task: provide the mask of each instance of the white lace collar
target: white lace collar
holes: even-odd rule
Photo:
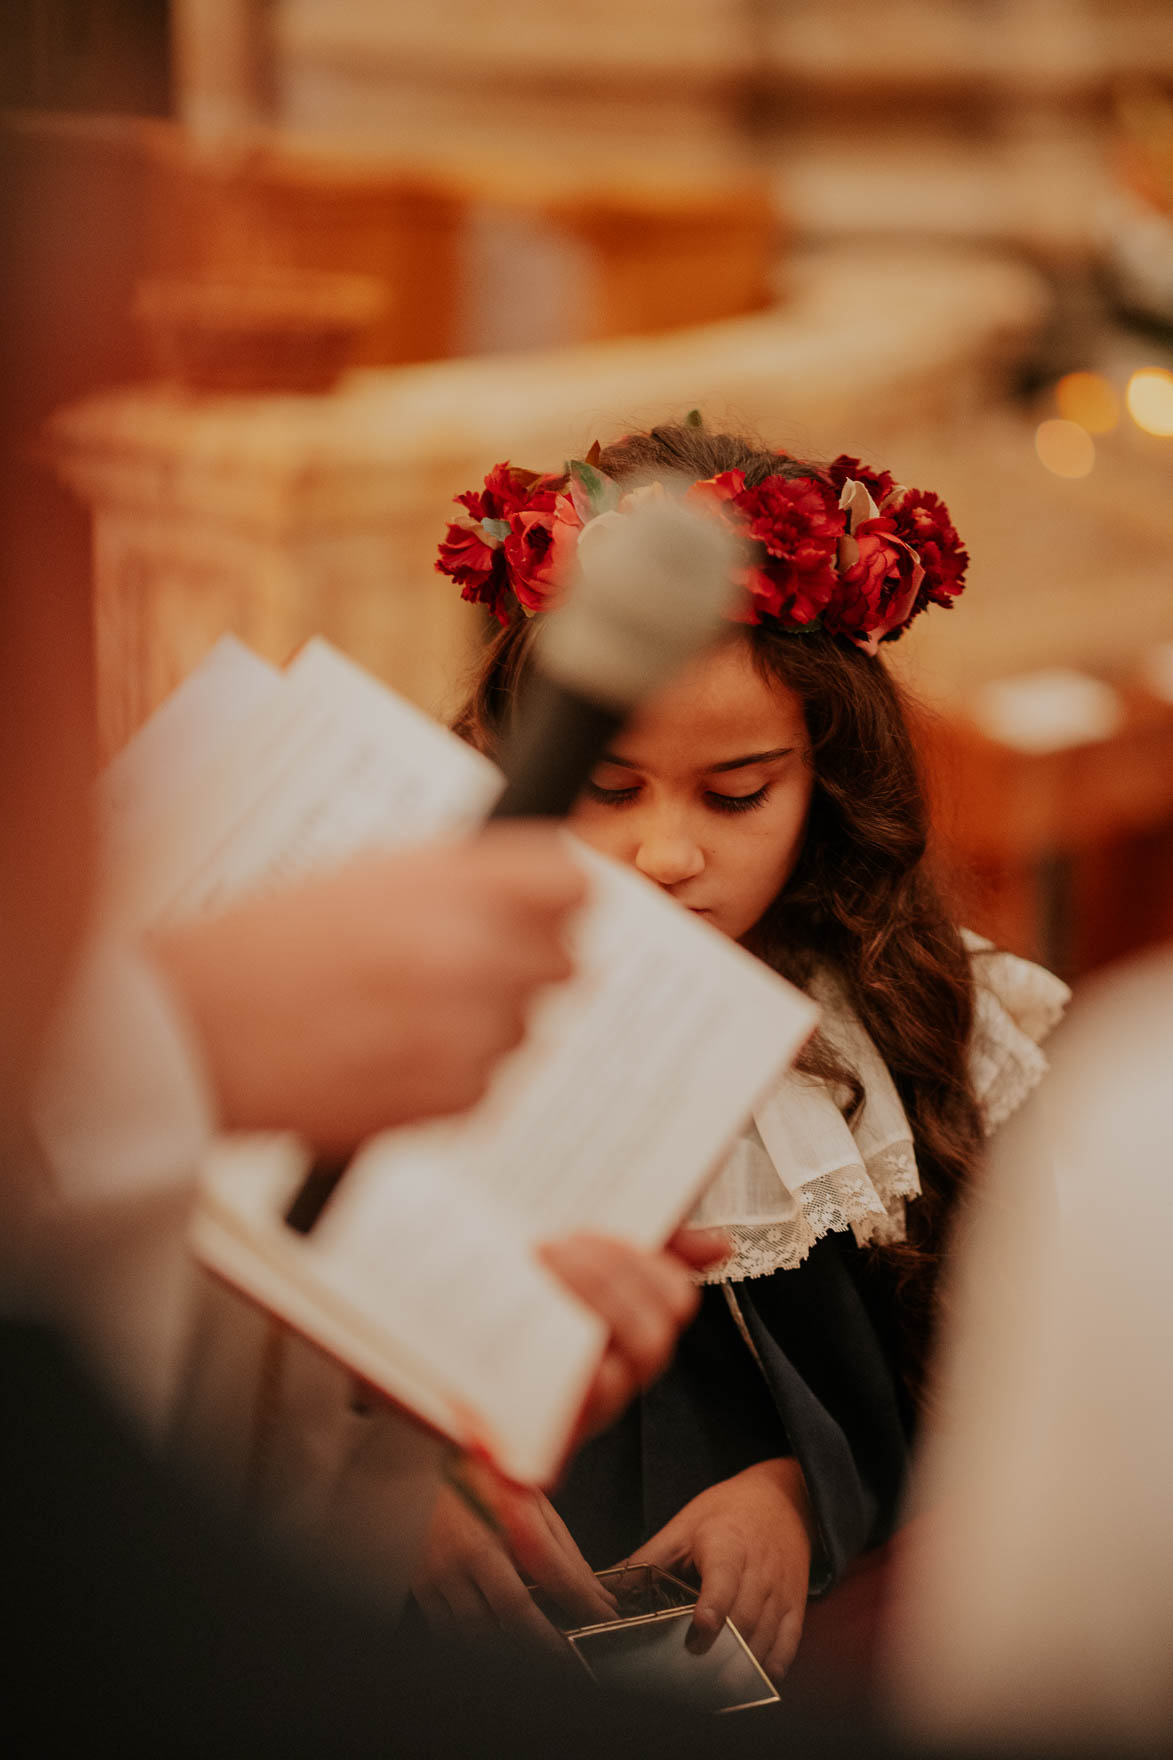
[[[756,1109],[750,1124],[696,1207],[691,1221],[724,1229],[733,1243],[730,1257],[707,1281],[734,1282],[797,1266],[824,1234],[850,1229],[860,1244],[904,1239],[906,1203],[921,1193],[911,1129],[889,1072],[859,1021],[829,987],[824,985],[822,1031],[860,1077],[865,1100],[851,1125],[843,1115],[844,1096],[830,1083],[790,1071]],[[969,1051],[971,1072],[988,1134],[1007,1118],[1039,1082],[1048,1067],[1039,1044],[1059,1020],[1071,993],[1047,971],[964,931],[975,976],[975,1023]]]

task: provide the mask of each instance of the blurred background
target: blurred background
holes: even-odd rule
[[[886,654],[925,705],[921,732],[966,921],[1071,978],[1173,933],[1173,6],[1158,0],[597,0],[588,8],[518,0],[4,0],[0,44],[9,306],[3,340],[16,425],[39,459],[55,579],[95,657],[94,744],[108,758],[226,629],[278,662],[317,630],[430,711],[445,712],[483,625],[431,568],[450,498],[502,457],[541,470],[629,428],[702,410],[708,426],[757,429],[773,445],[816,458],[848,451],[944,495],[972,556],[969,591],[951,616],[933,614]]]

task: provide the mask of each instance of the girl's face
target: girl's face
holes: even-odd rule
[[[808,734],[800,701],[787,687],[762,677],[753,663],[747,641],[736,639],[701,659],[632,720],[594,772],[572,815],[573,830],[593,847],[633,867],[731,938],[739,941],[757,923],[789,877],[801,848],[813,783]]]

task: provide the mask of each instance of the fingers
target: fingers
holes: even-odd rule
[[[503,1551],[480,1554],[475,1561],[475,1587],[483,1597],[489,1613],[502,1630],[528,1638],[544,1649],[561,1653],[563,1646],[562,1638],[540,1612],[513,1565]]]
[[[635,1393],[664,1370],[683,1327],[694,1315],[700,1297],[683,1265],[671,1255],[643,1253],[605,1237],[578,1235],[539,1248],[543,1260],[575,1293],[604,1319],[611,1333],[610,1345],[600,1364],[579,1421],[580,1438],[612,1423]]]
[[[690,1650],[707,1651],[728,1618],[773,1680],[781,1679],[791,1664],[801,1638],[810,1568],[809,1507],[799,1465],[787,1456],[763,1461],[700,1493],[627,1562],[652,1564],[675,1571],[689,1565],[701,1578],[688,1641]]]
[[[453,1574],[428,1585],[421,1585],[415,1592],[416,1598],[430,1625],[437,1630],[455,1628],[466,1631],[485,1628],[495,1623],[487,1603],[472,1579]]]
[[[574,1565],[576,1582],[581,1586],[583,1582],[580,1566],[585,1566],[590,1573],[590,1591],[593,1604],[604,1619],[614,1616],[617,1605],[615,1596],[601,1584],[581,1553],[568,1528],[556,1510],[547,1498],[539,1494],[537,1500],[538,1513],[542,1516],[563,1553]]]
[[[782,1681],[792,1662],[801,1638],[804,1608],[792,1606],[785,1588],[755,1570],[744,1561],[722,1556],[703,1574],[700,1595],[687,1645],[695,1653],[703,1653],[711,1647],[726,1620],[734,1626],[772,1681]]]
[[[806,1604],[801,1603],[783,1612],[774,1637],[767,1654],[759,1657],[766,1672],[775,1683],[780,1682],[787,1674],[797,1652],[803,1631]]]
[[[466,847],[468,859],[484,883],[497,889],[502,897],[510,897],[528,911],[541,911],[553,916],[564,916],[584,903],[588,889],[585,873],[575,860],[561,832],[551,827],[512,822],[487,825]]]
[[[640,1253],[619,1242],[583,1233],[540,1248],[544,1262],[587,1304],[601,1316],[611,1332],[614,1346],[626,1360],[637,1385],[646,1385],[666,1367],[680,1330],[694,1315],[700,1296],[683,1266],[668,1256]]]
[[[428,1621],[439,1629],[495,1626],[520,1634],[554,1652],[562,1653],[561,1639],[535,1605],[501,1539],[452,1490],[444,1490],[438,1498],[424,1552],[411,1588]]]
[[[721,1546],[701,1566],[701,1587],[689,1647],[700,1652],[710,1647],[726,1619],[735,1627],[772,1680],[781,1681],[796,1655],[803,1628],[805,1601],[795,1597],[790,1586],[759,1566],[740,1546]]]
[[[574,969],[564,939],[571,914],[585,903],[588,891],[585,873],[575,860],[561,834],[549,828],[513,824],[488,827],[462,850],[469,869],[463,877],[465,891],[472,887],[474,903],[494,922],[502,979],[520,992],[567,979]]]
[[[551,830],[499,827],[464,844],[451,841],[388,854],[360,856],[333,873],[295,880],[260,899],[246,899],[222,914],[153,938],[151,953],[183,1000],[201,1044],[223,1122],[235,1129],[296,1129],[320,1147],[344,1149],[381,1128],[465,1109],[480,1098],[499,1060],[522,1040],[535,993],[572,975],[565,937],[569,915],[586,897],[587,881],[559,835]]]
[[[690,1549],[688,1531],[678,1518],[674,1518],[625,1560],[620,1561],[618,1568],[640,1565],[653,1565],[665,1570],[671,1571],[680,1565],[689,1555]]]
[[[730,1246],[728,1238],[723,1230],[712,1228],[682,1227],[676,1231],[667,1244],[666,1250],[695,1270],[708,1269],[728,1257]]]
[[[497,1507],[506,1525],[510,1549],[520,1571],[549,1595],[569,1616],[584,1624],[597,1623],[614,1617],[615,1599],[601,1586],[563,1523],[542,1495],[516,1493],[498,1499]]]
[[[584,904],[588,895],[587,879],[561,835],[551,829],[513,825],[490,826],[462,849],[466,869],[461,881],[466,892],[471,891],[474,907],[493,921],[501,945],[525,951],[533,960],[540,957],[569,964],[562,941],[572,914]],[[554,971],[548,982],[568,975],[567,971]]]
[[[745,1565],[744,1553],[739,1549],[714,1548],[713,1555],[704,1562],[697,1558],[696,1563],[701,1575],[701,1586],[693,1621],[693,1631],[696,1635],[695,1648],[707,1648],[715,1638],[737,1602]]]
[[[785,1605],[776,1586],[767,1579],[747,1569],[742,1575],[736,1597],[727,1617],[744,1639],[759,1662],[764,1665],[774,1643]]]
[[[805,1601],[795,1603],[786,1587],[764,1572],[756,1571],[741,1545],[698,1541],[695,1562],[702,1578],[687,1645],[695,1655],[709,1651],[727,1620],[734,1625],[770,1678],[777,1683],[785,1676],[797,1652],[803,1628]],[[629,1565],[648,1564],[675,1571],[692,1552],[690,1535],[675,1519],[622,1563]]]
[[[609,1345],[597,1368],[574,1432],[571,1451],[576,1450],[586,1439],[610,1427],[639,1389],[627,1361],[613,1345]]]
[[[737,1605],[744,1618],[753,1609],[755,1627],[757,1622],[753,1587],[745,1592],[745,1552],[740,1546],[723,1544],[719,1537],[706,1548],[700,1544],[694,1549],[691,1535],[685,1526],[675,1519],[623,1562],[632,1565],[647,1564],[668,1570],[678,1569],[684,1559],[691,1557],[701,1579],[697,1603],[687,1641],[688,1647],[694,1654],[703,1654],[710,1648]],[[735,1624],[752,1649],[753,1645],[742,1625],[734,1618]],[[757,1603],[764,1601],[764,1592],[757,1592]]]

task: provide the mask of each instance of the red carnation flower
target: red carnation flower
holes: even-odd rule
[[[776,475],[754,488],[742,488],[734,500],[751,538],[761,545],[765,553],[748,582],[758,617],[768,615],[794,628],[815,622],[829,605],[837,585],[836,564],[839,540],[845,532],[845,520],[825,487],[810,478],[788,480]]]
[[[502,548],[485,541],[478,522],[453,522],[448,525],[445,539],[440,545],[435,566],[437,571],[448,575],[460,585],[462,599],[486,604],[501,624],[508,623],[508,573]]]
[[[528,509],[552,514],[557,490],[564,486],[565,478],[516,469],[507,461],[495,465],[485,478],[482,489],[463,492],[454,499],[467,510],[469,518],[450,523],[438,554],[436,568],[459,583],[464,600],[486,604],[500,623],[509,623],[511,572],[506,546],[512,533],[512,522]]]
[[[504,543],[503,551],[515,597],[530,614],[547,609],[568,583],[574,551],[583,523],[569,495],[542,489],[525,509],[514,514],[510,521],[510,532]]]
[[[913,611],[913,616],[931,602],[948,607],[963,590],[969,559],[943,501],[933,491],[909,490],[894,511],[895,528],[901,538],[916,551],[924,571],[924,577]]]
[[[728,523],[739,523],[732,511],[738,497],[745,492],[744,473],[740,470],[730,470],[712,478],[695,482],[688,489],[685,497],[686,501],[695,502],[704,510],[722,518]]]
[[[896,534],[894,519],[882,517],[862,522],[842,546],[838,591],[824,618],[825,628],[846,636],[873,654],[879,642],[900,633],[912,614],[922,580],[922,569],[914,552]]]
[[[494,466],[485,477],[482,490],[466,492],[456,497],[457,501],[468,509],[474,519],[508,520],[513,514],[524,509],[543,491],[562,487],[564,479],[520,469],[505,461]]]
[[[884,471],[876,472],[862,465],[859,459],[846,455],[840,455],[828,466],[828,472],[837,492],[841,492],[846,481],[850,479],[864,483],[877,507],[881,507],[884,500],[895,486],[891,473]]]

